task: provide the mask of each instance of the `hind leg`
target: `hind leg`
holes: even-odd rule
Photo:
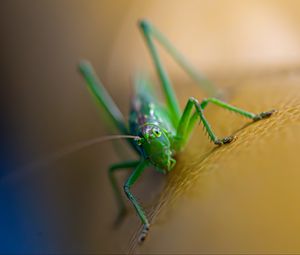
[[[202,109],[203,109],[209,104],[207,103],[212,103],[218,106],[228,110],[239,114],[243,116],[251,119],[255,121],[270,117],[274,111],[274,110],[269,111],[260,113],[261,114],[255,114],[244,110],[240,108],[238,108],[216,98],[207,98],[209,99],[204,99],[200,104]]]

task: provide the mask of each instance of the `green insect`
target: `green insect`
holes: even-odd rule
[[[130,190],[131,188],[146,168],[151,166],[161,173],[166,174],[173,169],[176,164],[175,156],[184,149],[195,126],[196,122],[200,120],[208,134],[211,141],[218,146],[229,143],[233,140],[233,136],[229,136],[221,139],[216,136],[204,115],[204,111],[207,105],[211,103],[256,121],[269,117],[274,111],[263,112],[259,114],[251,113],[233,106],[213,97],[205,99],[200,102],[196,99],[192,97],[189,98],[182,113],[175,94],[168,76],[162,64],[153,40],[156,39],[173,57],[186,72],[203,87],[209,95],[216,94],[216,88],[207,80],[203,76],[196,72],[163,35],[151,24],[148,21],[142,20],[139,25],[148,47],[159,77],[165,98],[165,105],[161,104],[151,90],[150,85],[148,80],[142,78],[136,79],[136,90],[135,95],[131,103],[131,107],[128,126],[126,125],[122,114],[97,77],[92,67],[88,62],[84,61],[80,63],[80,70],[87,83],[89,88],[100,104],[107,112],[119,130],[127,139],[130,145],[140,156],[139,161],[128,161],[115,164],[109,168],[109,176],[119,207],[121,216],[125,211],[125,202],[123,201],[121,191],[117,185],[114,173],[122,169],[134,169],[122,188],[135,209],[143,225],[143,229],[140,237],[140,241],[144,241],[149,230],[150,224],[142,207]]]

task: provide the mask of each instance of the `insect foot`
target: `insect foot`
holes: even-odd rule
[[[220,145],[227,144],[233,141],[235,137],[233,136],[229,136],[227,137],[226,137],[222,139],[218,139],[214,142],[216,145]]]
[[[140,235],[138,240],[140,245],[141,244],[145,241],[145,240],[149,231],[149,229],[150,225],[144,225],[143,229]]]
[[[272,111],[263,112],[261,113],[256,115],[253,119],[255,121],[256,121],[266,118],[270,117],[275,111],[276,110],[270,110]]]

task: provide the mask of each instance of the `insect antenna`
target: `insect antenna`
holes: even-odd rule
[[[0,180],[1,181],[17,177],[21,177],[23,175],[31,173],[36,170],[42,167],[55,162],[56,161],[68,155],[97,144],[99,144],[108,141],[122,139],[132,139],[137,140],[142,139],[138,136],[130,135],[107,135],[109,136],[105,136],[99,137],[84,141],[73,144],[66,147],[53,153],[52,153],[45,157],[32,162],[27,165],[20,167],[19,167],[17,171],[8,175],[4,177]]]

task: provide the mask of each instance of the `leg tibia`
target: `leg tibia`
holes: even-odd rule
[[[209,98],[204,100],[200,103],[195,99],[191,97],[188,101],[185,108],[180,120],[177,128],[177,132],[175,138],[175,146],[174,146],[176,150],[181,150],[186,143],[189,136],[193,129],[198,118],[199,117],[204,126],[204,127],[207,132],[209,137],[216,145],[220,145],[230,143],[234,138],[233,136],[229,136],[222,139],[219,139],[214,133],[209,123],[205,117],[203,112],[204,108],[209,104],[207,103],[213,103],[221,107],[237,113],[251,119],[255,121],[271,116],[274,111],[263,112],[259,114],[254,114],[226,103],[222,101],[215,98]],[[196,110],[193,112],[193,108]]]
[[[214,98],[210,98],[203,100],[201,103],[201,108],[203,109],[209,104],[207,103],[212,103],[223,108],[237,113],[241,115],[251,119],[255,121],[270,117],[274,111],[274,110],[269,111],[267,112],[263,112],[259,114],[255,114],[244,110],[231,105],[224,102],[218,99]]]
[[[218,89],[214,86],[212,82],[207,79],[203,74],[199,73],[199,71],[195,69],[193,65],[190,64],[187,60],[172,44],[160,31],[149,22],[146,20],[140,20],[139,23],[140,28],[150,34],[151,32],[151,36],[157,40],[160,44],[170,55],[188,75],[200,85],[202,89],[204,89],[207,95],[216,95],[218,91]]]
[[[200,117],[200,119],[203,124],[205,129],[208,134],[209,137],[215,144],[220,145],[232,141],[232,137],[227,137],[223,139],[218,139],[204,115],[203,110],[197,99],[191,97],[188,101],[178,125],[177,132],[175,137],[175,141],[176,143],[175,148],[179,150],[184,146],[196,121],[196,117]],[[192,114],[194,108],[196,113]]]
[[[134,184],[146,167],[147,167],[148,163],[147,161],[141,161],[137,166],[133,173],[130,176],[127,180],[124,185],[124,191],[128,198],[130,200],[134,207],[144,227],[140,237],[140,241],[144,241],[146,237],[150,225],[148,220],[141,206],[137,200],[130,191],[131,186]]]
[[[144,20],[143,20],[139,23],[142,31],[148,48],[156,69],[158,75],[161,82],[161,84],[165,97],[166,101],[171,117],[173,124],[177,125],[180,115],[180,110],[178,102],[170,80],[168,75],[163,65],[156,47],[153,40],[153,34],[152,32],[153,28],[150,23]]]
[[[109,178],[110,181],[118,204],[119,210],[119,215],[117,221],[117,222],[124,216],[126,211],[126,207],[122,196],[121,191],[118,186],[117,183],[114,173],[116,172],[114,171],[124,170],[136,167],[137,166],[139,162],[137,161],[127,161],[129,162],[124,162],[112,165],[108,170]]]

